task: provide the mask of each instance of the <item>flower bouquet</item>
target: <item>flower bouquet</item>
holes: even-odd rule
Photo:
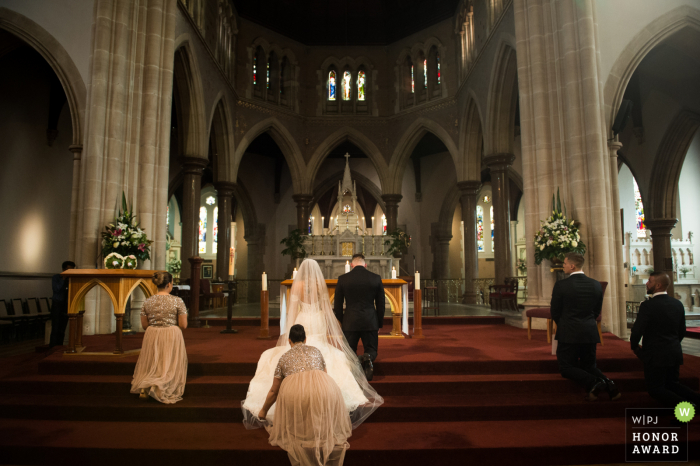
[[[545,259],[555,262],[563,262],[565,254],[572,252],[581,254],[585,254],[586,248],[585,244],[581,242],[579,230],[574,220],[568,220],[566,214],[566,208],[562,213],[559,191],[557,191],[556,204],[554,194],[552,201],[552,215],[545,221],[541,221],[541,227],[534,239],[535,253],[535,262],[539,265]]]
[[[109,254],[104,260],[104,264],[107,269],[122,269],[124,265],[124,257],[119,254],[115,252]]]
[[[122,195],[122,208],[115,219],[114,223],[108,225],[102,233],[102,253],[105,258],[105,266],[109,268],[131,268],[135,269],[138,264],[138,260],[144,261],[150,259],[150,245],[154,242],[147,238],[146,232],[140,227],[133,212],[129,211],[124,192]],[[114,266],[108,267],[107,258],[111,256],[114,263],[116,257],[121,261],[122,265],[119,267]]]

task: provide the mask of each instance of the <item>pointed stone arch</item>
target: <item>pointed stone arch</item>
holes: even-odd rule
[[[331,151],[341,143],[348,140],[362,150],[370,159],[374,165],[378,175],[382,192],[386,192],[389,169],[385,161],[383,156],[377,147],[372,141],[359,131],[350,127],[343,127],[334,132],[325,139],[314,152],[309,162],[306,172],[306,183],[304,187],[306,193],[311,193],[316,175],[322,164]]]
[[[483,124],[482,113],[478,106],[477,100],[473,92],[470,88],[468,91],[468,98],[461,120],[460,134],[461,134],[458,164],[457,166],[458,180],[478,180],[481,176],[481,161],[483,150]]]
[[[387,189],[382,189],[386,193],[400,193],[402,185],[403,176],[413,151],[418,143],[428,131],[432,133],[443,142],[449,153],[456,169],[460,167],[459,154],[457,146],[452,138],[446,130],[439,124],[433,120],[422,117],[415,120],[404,132],[392,155],[389,168],[390,172],[390,182]],[[458,172],[458,181],[462,180],[461,179]]]
[[[48,63],[58,78],[65,92],[70,112],[73,133],[72,138],[73,145],[83,145],[84,113],[86,108],[87,96],[86,86],[73,60],[65,49],[52,35],[39,25],[30,19],[7,8],[0,7],[0,28],[9,32],[21,39],[39,53]]]
[[[604,92],[606,127],[609,132],[615,117],[620,106],[627,86],[634,72],[647,54],[660,43],[672,35],[687,27],[700,31],[700,9],[694,8],[688,5],[682,5],[655,19],[639,31],[620,54],[612,67],[605,83]]]
[[[505,41],[501,41],[494,65],[488,97],[486,127],[484,133],[485,155],[502,153],[513,154],[513,147],[515,116],[517,106],[518,90],[516,53],[514,48]]]
[[[304,176],[305,172],[305,164],[299,148],[296,142],[287,128],[275,117],[270,117],[254,125],[241,139],[237,146],[231,167],[231,174],[233,179],[236,179],[241,160],[248,147],[257,137],[263,133],[268,132],[280,149],[283,154],[291,172],[293,188],[295,193],[302,193],[306,185]]]
[[[231,171],[231,160],[233,159],[234,137],[233,125],[230,116],[230,106],[227,98],[222,92],[215,100],[216,104],[213,106],[212,113],[209,119],[209,135],[213,143],[214,157],[212,161],[214,168],[214,182],[234,180]]]
[[[676,206],[678,199],[678,188],[680,175],[687,152],[694,136],[700,127],[700,115],[688,110],[682,110],[669,125],[659,146],[652,169],[653,176],[651,180],[649,192],[649,204],[644,204],[645,210],[645,218],[655,219],[668,218],[677,218]]]
[[[178,141],[181,146],[179,155],[205,157],[208,150],[208,136],[203,99],[203,89],[196,57],[192,50],[190,34],[182,34],[175,40],[175,51],[173,75],[175,99],[179,102],[177,110],[182,126],[182,140]]]

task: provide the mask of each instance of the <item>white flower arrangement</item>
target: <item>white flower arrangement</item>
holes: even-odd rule
[[[134,255],[130,255],[125,258],[124,259],[123,268],[126,269],[136,269],[138,265],[138,261],[136,257]]]
[[[541,221],[541,228],[534,238],[535,254],[535,261],[538,265],[545,259],[563,261],[564,255],[570,252],[575,252],[581,254],[585,254],[586,246],[581,240],[580,234],[574,220],[568,221],[566,216],[565,209],[563,214],[558,191],[556,205],[553,195],[552,206],[552,215],[545,221]]]
[[[104,264],[107,269],[120,269],[124,267],[125,258],[118,253],[114,252],[109,254],[104,260]]]

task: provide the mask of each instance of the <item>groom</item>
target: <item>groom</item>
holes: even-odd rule
[[[355,253],[352,257],[352,271],[339,277],[335,291],[334,308],[334,314],[341,323],[343,332],[351,349],[356,352],[359,340],[361,339],[364,347],[364,354],[359,358],[368,381],[372,380],[373,374],[373,367],[372,362],[377,358],[378,332],[383,325],[385,306],[385,300],[383,284],[380,276],[367,270],[364,255]],[[345,300],[346,304],[345,314],[343,312],[343,304]]]

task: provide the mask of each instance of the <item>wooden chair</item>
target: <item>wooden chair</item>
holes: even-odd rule
[[[200,279],[200,298],[205,301],[209,301],[213,307],[213,299],[222,299],[223,301],[224,296],[224,292],[212,292],[211,283],[209,279]]]
[[[32,322],[34,319],[24,312],[24,307],[21,299],[12,299],[12,303],[11,308],[14,317],[18,319],[19,324],[18,329],[21,337],[25,337],[30,331]]]
[[[503,307],[504,300],[508,305],[508,307],[516,311],[518,310],[517,305],[517,291],[518,283],[517,279],[506,279],[506,283],[499,285],[495,284],[489,286],[489,300],[491,309],[501,311]]]
[[[3,337],[5,337],[9,340],[16,335],[23,318],[24,317],[11,315],[9,311],[9,306],[4,300],[0,300],[0,324],[2,327]]]

